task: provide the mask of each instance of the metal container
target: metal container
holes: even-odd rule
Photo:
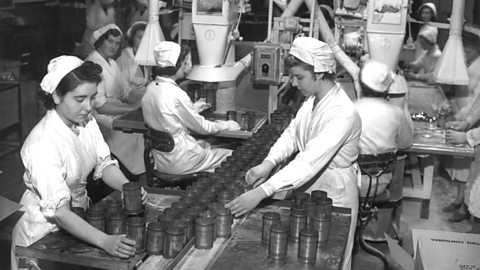
[[[328,240],[329,233],[330,231],[331,219],[318,219],[314,217],[311,220],[311,222],[310,227],[318,231],[318,244],[319,246],[323,246],[327,244]]]
[[[214,237],[214,222],[212,219],[200,217],[196,219],[195,228],[195,248],[198,249],[210,249],[213,247]]]
[[[300,232],[300,239],[298,249],[298,260],[303,263],[315,263],[316,261],[317,250],[318,238],[318,231],[312,228],[303,228]]]
[[[271,226],[276,224],[280,224],[281,220],[280,219],[280,214],[275,212],[267,212],[263,214],[262,233],[262,243],[267,245],[269,244],[270,234],[270,230]]]
[[[85,212],[84,208],[80,207],[71,207],[70,211],[74,213],[83,219],[84,217],[85,219]]]
[[[281,261],[286,260],[287,256],[288,237],[288,233],[289,229],[288,227],[281,224],[273,224],[270,229],[270,235],[269,248],[268,257],[275,261]]]
[[[225,191],[220,192],[217,196],[217,201],[223,205],[227,204],[229,202],[233,199],[233,195],[228,191],[225,190]]]
[[[322,201],[328,197],[328,195],[326,191],[320,190],[313,190],[311,193],[311,198],[317,201]]]
[[[183,221],[188,225],[186,234],[187,238],[187,242],[194,236],[195,232],[195,222],[196,214],[195,216],[190,214],[191,213],[184,213],[178,218]]]
[[[311,198],[302,201],[304,202],[301,203],[306,206],[308,210],[308,214],[307,225],[310,224],[310,220],[312,216],[313,217],[316,210],[317,210],[319,203],[315,200]]]
[[[125,212],[129,215],[135,215],[143,212],[144,211],[144,207],[142,203],[142,199],[141,188],[140,184],[135,182],[131,182],[123,184],[123,193]]]
[[[87,210],[89,212],[94,212],[100,214],[105,214],[105,206],[102,202],[98,202],[98,203],[90,205]]]
[[[248,123],[248,130],[250,131],[254,129],[255,128],[256,120],[256,113],[252,111],[248,111],[250,112],[247,112],[248,118],[249,116]]]
[[[293,197],[295,205],[296,204],[303,204],[303,201],[308,200],[310,198],[310,194],[306,193],[294,193]]]
[[[229,121],[229,120],[236,121],[237,117],[237,112],[235,111],[227,111],[226,114],[226,120]]]
[[[218,214],[216,220],[217,233],[217,237],[222,238],[229,238],[231,235],[231,229],[233,221],[233,217],[231,212],[230,209],[224,208],[219,208],[216,213]]]
[[[121,212],[113,212],[109,214],[108,219],[109,221],[107,226],[106,227],[106,233],[110,235],[118,235],[125,234],[127,225],[126,223],[127,221],[127,216],[125,213]]]
[[[187,245],[186,244],[188,241],[188,228],[189,226],[187,222],[182,220],[181,220],[177,219],[179,220],[174,220],[171,225],[173,227],[181,228],[184,232],[183,237],[183,245]]]
[[[290,241],[294,242],[298,242],[299,241],[300,233],[301,229],[305,228],[307,225],[308,213],[308,209],[306,206],[293,204],[291,208],[289,220],[289,237]]]
[[[184,229],[177,227],[171,227],[167,229],[166,234],[164,245],[163,256],[168,259],[171,259],[175,257],[180,253],[183,248],[184,234]]]
[[[168,227],[169,227],[171,223],[175,220],[175,217],[173,215],[169,214],[167,214],[163,213],[158,216],[157,221],[163,224]]]
[[[105,231],[105,215],[103,212],[87,211],[86,215],[85,216],[86,221],[92,225],[94,227],[99,230],[103,232]]]
[[[107,217],[108,217],[110,213],[119,212],[120,212],[123,210],[122,207],[122,202],[117,200],[108,200],[104,202],[105,210]]]
[[[149,255],[162,255],[163,251],[164,244],[166,231],[167,227],[163,224],[159,222],[152,222],[148,224],[147,237],[147,244],[146,248],[148,256]]]
[[[318,204],[313,214],[314,217],[318,219],[331,219],[332,215],[333,201],[332,199],[327,197],[323,200],[318,202]]]
[[[213,228],[214,232],[213,238],[216,239],[217,237],[217,233],[218,229],[216,221],[217,215],[214,211],[210,210],[207,210],[200,212],[199,216],[203,218],[207,218],[212,220],[213,224]]]
[[[206,92],[206,103],[211,104],[210,111],[215,111],[216,109],[216,90],[214,89],[207,89]]]
[[[245,113],[241,114],[241,116],[240,123],[239,123],[242,130],[248,130],[249,126],[249,115]]]
[[[126,237],[135,241],[136,254],[144,253],[145,249],[146,235],[146,229],[145,227],[146,221],[144,217],[131,217],[127,219],[127,228]]]
[[[181,210],[177,209],[178,208],[169,207],[164,209],[164,214],[170,215],[174,217],[175,218],[176,218],[181,214]]]

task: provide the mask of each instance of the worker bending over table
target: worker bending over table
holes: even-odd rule
[[[218,148],[214,149],[205,141],[198,141],[190,135],[190,131],[202,134],[214,134],[220,131],[229,130],[240,130],[239,124],[234,121],[208,121],[199,113],[202,109],[196,108],[185,91],[177,85],[177,81],[184,78],[192,69],[190,47],[172,42],[162,41],[154,49],[154,54],[156,65],[153,72],[157,78],[147,86],[146,92],[142,100],[142,109],[145,122],[147,126],[156,130],[169,133],[174,137],[174,149],[170,152],[163,152],[152,149],[155,162],[155,169],[165,174],[187,174],[204,171],[212,171],[222,163],[231,154],[233,150]]]
[[[352,252],[358,209],[358,193],[357,182],[359,170],[355,162],[358,155],[358,145],[361,129],[361,120],[352,102],[346,94],[334,80],[336,69],[336,64],[332,51],[326,43],[309,37],[298,37],[294,41],[285,62],[285,66],[293,80],[293,84],[307,98],[295,117],[271,149],[266,159],[259,165],[250,169],[246,174],[246,182],[254,185],[254,189],[243,194],[226,205],[237,216],[243,215],[258,205],[260,201],[278,191],[294,189],[301,187],[308,192],[319,189],[328,192],[328,196],[333,199],[333,205],[343,207],[351,208],[351,224],[344,256],[342,269],[350,269]],[[299,152],[294,159],[284,168],[268,179],[269,174],[275,166],[297,152]]]
[[[12,236],[11,269],[18,269],[14,246],[29,246],[46,235],[61,228],[80,239],[103,249],[110,255],[125,258],[135,254],[135,241],[127,239],[125,235],[108,235],[96,229],[71,211],[72,207],[89,208],[89,198],[86,190],[87,178],[91,171],[94,171],[92,181],[101,179],[114,190],[122,191],[122,184],[129,182],[118,167],[118,162],[110,157],[110,150],[105,142],[95,119],[91,114],[94,99],[97,93],[97,85],[101,80],[101,66],[88,61],[84,62],[73,56],[60,56],[50,61],[47,74],[41,82],[41,88],[46,94],[47,113],[29,134],[21,150],[21,156],[25,169],[23,179],[27,187],[19,204],[24,206],[25,212],[13,229]],[[146,200],[146,194],[142,187],[143,202]]]

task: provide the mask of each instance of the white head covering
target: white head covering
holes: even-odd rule
[[[181,49],[180,45],[174,42],[168,41],[161,41],[155,46],[154,51],[154,55],[155,61],[157,66],[162,67],[175,67],[175,66],[180,55]]]
[[[425,7],[429,7],[432,11],[433,18],[434,17],[438,16],[437,15],[437,10],[435,4],[434,4],[430,2],[422,4],[419,8],[418,11],[421,12],[421,10]]]
[[[133,33],[131,32],[135,29],[134,28],[141,26],[139,25],[145,25],[146,27],[147,23],[144,21],[138,21],[134,23],[133,23],[127,31],[126,34],[127,38],[130,38]]]
[[[114,29],[118,30],[122,35],[124,35],[123,34],[120,28],[115,24],[111,23],[112,24],[108,24],[98,29],[93,32],[93,42],[95,42],[103,35],[109,30]]]
[[[421,29],[418,35],[420,37],[422,37],[429,41],[430,43],[435,44],[437,43],[438,30],[436,27],[428,25],[424,25]]]
[[[63,55],[58,57],[51,60],[48,65],[48,73],[44,77],[40,85],[43,91],[51,95],[56,89],[58,85],[65,75],[81,65],[82,65],[83,61],[75,56],[69,56]]]
[[[375,60],[370,60],[364,64],[361,71],[361,82],[373,90],[379,92],[388,92],[389,88],[393,82],[394,77],[394,73],[391,71],[390,67],[385,64]]]
[[[295,56],[300,60],[314,67],[314,72],[317,73],[327,72],[328,73],[335,73],[336,69],[336,62],[333,53],[330,48],[326,43],[310,37],[297,37],[293,42],[291,49],[290,48],[289,54]]]
[[[408,85],[406,80],[403,76],[396,74],[394,74],[393,82],[390,87],[388,91],[389,94],[403,94],[408,92]]]

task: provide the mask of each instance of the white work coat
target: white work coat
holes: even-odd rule
[[[146,86],[148,82],[148,74],[146,68],[144,73],[140,66],[135,61],[135,55],[132,47],[126,47],[122,52],[120,56],[116,61],[124,77],[127,81],[130,89],[136,89],[132,91],[139,91],[144,92]]]
[[[315,97],[309,97],[304,103],[288,127],[270,150],[266,160],[276,165],[285,160],[295,152],[299,151],[295,159],[260,186],[269,195],[281,190],[294,189],[304,185],[302,188],[308,192],[319,189],[326,191],[333,200],[333,205],[352,209],[352,221],[346,249],[344,254],[343,269],[349,269],[351,262],[351,254],[358,210],[358,198],[357,183],[359,170],[355,162],[358,155],[358,145],[361,129],[361,120],[352,102],[343,90],[337,84],[314,106]]]
[[[419,30],[415,41],[415,52],[414,56],[416,60],[418,58],[426,51],[421,47],[419,39],[419,35],[423,30],[426,27],[434,27],[429,24],[430,23],[426,23],[422,25]]]
[[[190,130],[200,134],[212,134],[221,131],[221,125],[215,122],[209,121],[195,111],[194,106],[186,92],[179,87],[172,79],[161,77],[157,77],[155,81],[151,82],[147,87],[146,92],[142,100],[142,109],[145,122],[149,127],[161,131],[170,133],[173,137],[175,145],[173,150],[170,153],[153,150],[153,154],[155,161],[155,169],[163,173],[172,174],[186,174],[203,171],[211,171],[220,165],[223,160],[231,154],[231,150],[218,148],[213,150],[208,143],[198,141],[190,135]]]
[[[16,224],[12,233],[12,269],[16,269],[17,263],[14,254],[15,245],[24,246],[29,246],[49,233],[59,230],[53,219],[56,209],[63,205],[68,204],[72,207],[81,207],[85,209],[88,207],[88,199],[86,189],[87,177],[93,169],[95,179],[101,178],[103,170],[106,166],[118,163],[110,158],[110,151],[102,136],[96,121],[91,115],[84,127],[76,127],[77,135],[64,123],[55,110],[49,110],[41,121],[36,125],[27,138],[21,150],[21,156],[25,169],[23,179],[27,188],[21,199],[20,204],[24,206],[25,213]]]
[[[412,70],[416,73],[427,75],[428,79],[428,83],[434,83],[433,74],[436,65],[442,54],[442,53],[437,44],[436,43],[432,49],[428,51],[424,51],[420,56],[420,57],[410,64],[412,68]]]
[[[123,115],[109,115],[98,113],[93,114],[98,122],[105,140],[110,148],[110,150],[125,166],[132,174],[137,175],[145,172],[145,168],[143,160],[144,143],[143,136],[137,133],[124,133],[123,131],[113,130],[112,124],[114,119]],[[98,92],[95,101],[94,106],[97,110],[106,103],[112,103],[123,104],[125,98],[132,90],[123,76],[116,62],[112,59],[107,60],[100,55],[97,51],[93,51],[86,59],[99,64],[102,68],[102,82],[98,84],[97,90]]]

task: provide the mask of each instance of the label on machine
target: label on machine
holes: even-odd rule
[[[254,61],[253,75],[252,79],[254,83],[278,85],[281,79],[281,48],[279,45],[265,44],[255,44],[254,49],[253,63]]]

